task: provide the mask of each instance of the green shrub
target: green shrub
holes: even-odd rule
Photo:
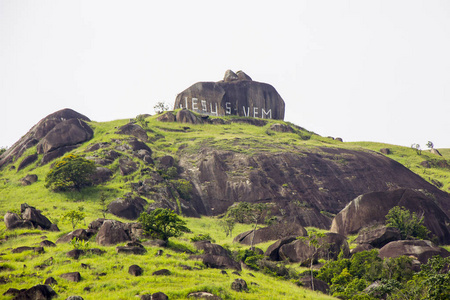
[[[76,190],[78,191],[82,188],[93,184],[92,177],[96,169],[94,162],[83,158],[73,154],[68,154],[53,166],[47,174],[45,181],[45,187],[53,191],[63,191]]]
[[[411,238],[427,239],[429,232],[427,228],[423,224],[424,217],[419,218],[415,212],[411,214],[409,210],[408,210],[403,207],[395,206],[390,210],[386,216],[386,226],[393,227],[399,229],[401,234],[401,239],[413,239]]]
[[[209,234],[197,234],[197,235],[191,238],[190,237],[191,242],[206,241],[216,242],[215,241]]]
[[[184,232],[190,232],[189,228],[186,227],[186,222],[184,221],[172,210],[160,208],[157,208],[149,214],[145,212],[141,213],[141,214],[138,220],[142,225],[145,233],[151,236],[159,238],[166,241],[171,237],[176,237],[180,236]]]

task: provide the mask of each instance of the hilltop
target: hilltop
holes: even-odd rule
[[[434,203],[443,216],[433,233],[441,243],[449,244],[448,225],[450,176],[449,151],[440,149],[442,156],[405,147],[369,142],[349,143],[328,137],[323,137],[291,123],[278,120],[230,116],[220,117],[195,114],[187,110],[178,110],[152,116],[140,115],[133,119],[107,122],[96,122],[81,114],[70,110],[62,110],[43,119],[0,157],[0,212],[4,215],[18,210],[22,203],[34,206],[60,227],[61,233],[50,233],[39,230],[7,231],[3,225],[2,251],[18,246],[38,244],[41,235],[54,240],[72,229],[60,219],[68,210],[81,208],[86,215],[84,227],[102,216],[101,196],[109,203],[119,198],[132,202],[139,197],[145,204],[137,211],[151,210],[159,207],[172,209],[184,217],[193,233],[186,235],[209,234],[220,244],[239,249],[220,229],[219,219],[235,202],[271,203],[271,217],[307,227],[329,230],[334,216],[360,195],[375,192],[388,192],[400,189],[409,189],[423,192],[425,198]],[[175,268],[176,279],[169,280],[172,285],[166,292],[173,298],[183,298],[191,291],[204,289],[228,298],[235,298],[237,294],[228,290],[231,278],[225,280],[216,273],[190,258],[186,252],[195,252],[195,248],[186,240],[176,239],[166,253],[171,256],[160,260],[152,255],[158,248],[149,245],[146,266],[148,272],[153,271],[153,265]],[[93,271],[86,271],[81,285],[60,284],[57,293],[67,296],[73,291],[89,299],[103,295],[102,290],[117,291],[125,298],[150,290],[154,292],[165,288],[166,281],[146,278],[123,284],[111,263],[123,267],[132,264],[132,257],[116,254],[113,247],[100,246],[107,254],[106,261],[100,257],[87,256],[82,263],[91,265]],[[79,191],[55,193],[44,187],[45,178],[53,163],[68,153],[78,155],[95,162],[97,166],[97,184]],[[65,262],[64,253],[70,249],[69,244],[58,244],[57,248],[41,256],[28,252],[18,255],[4,254],[2,259],[7,273],[14,277],[1,288],[19,284],[20,273],[25,275],[25,286],[42,282],[47,276],[40,272],[37,282],[32,279],[34,271],[21,266],[27,259],[35,266],[52,257],[58,263],[44,270],[49,274],[60,274],[65,270],[78,268],[80,261]],[[246,275],[245,279],[257,283],[245,297],[255,299],[269,295],[276,298],[287,297],[285,290],[302,294],[306,291],[291,283],[257,272],[255,280]],[[181,263],[200,268],[202,280],[179,268]],[[128,222],[136,217],[108,213],[108,218]],[[251,229],[251,225],[239,225],[233,235]],[[26,175],[36,175],[37,182],[25,182]],[[271,280],[278,280],[279,288],[269,288]],[[153,280],[154,287],[145,288],[145,280]],[[136,287],[125,292],[129,284]],[[270,243],[261,246],[265,251]],[[185,253],[177,252],[181,247]],[[89,286],[91,291],[82,290]]]

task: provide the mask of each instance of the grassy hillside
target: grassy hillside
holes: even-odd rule
[[[116,254],[115,247],[100,247],[92,240],[89,246],[107,251],[104,255],[88,255],[76,260],[68,259],[64,254],[74,248],[69,244],[59,244],[54,248],[46,248],[44,254],[36,254],[30,251],[12,255],[11,249],[21,246],[34,246],[39,244],[45,235],[51,242],[73,229],[60,218],[69,210],[82,210],[87,216],[79,227],[86,228],[87,224],[101,216],[100,194],[106,195],[108,202],[131,191],[130,181],[139,180],[142,175],[139,171],[127,176],[119,175],[117,163],[108,167],[115,171],[113,178],[105,184],[86,188],[79,192],[54,193],[45,188],[45,177],[50,169],[51,163],[41,167],[37,161],[19,172],[9,167],[0,171],[0,214],[4,215],[8,211],[17,211],[23,202],[37,208],[62,230],[58,233],[35,230],[23,230],[7,231],[4,224],[0,224],[1,241],[0,248],[0,294],[4,293],[8,288],[26,288],[43,282],[48,276],[53,276],[59,283],[53,287],[63,300],[71,295],[81,295],[85,299],[131,299],[138,295],[162,291],[172,299],[185,299],[190,291],[208,291],[227,299],[333,299],[300,287],[295,280],[286,280],[255,271],[243,270],[240,277],[228,270],[228,275],[221,275],[220,270],[207,268],[199,261],[191,259],[186,249],[195,251],[189,238],[201,233],[208,234],[218,243],[234,251],[245,248],[232,242],[232,238],[225,236],[217,218],[204,217],[197,219],[185,218],[192,233],[171,240],[170,246],[161,257],[155,255],[159,248],[146,246],[148,251],[144,256]],[[186,125],[188,124],[158,122],[155,115],[145,119],[149,140],[148,144],[153,152],[153,159],[169,154],[177,159],[184,153],[196,153],[203,146],[248,154],[264,152],[270,153],[303,149],[311,151],[320,151],[317,147],[334,147],[367,151],[378,151],[382,148],[389,148],[392,152],[388,156],[404,165],[428,181],[442,183],[441,190],[448,191],[450,187],[450,169],[438,166],[440,162],[450,159],[450,149],[442,150],[443,158],[423,151],[420,155],[410,148],[370,142],[345,143],[322,137],[297,127],[290,133],[281,133],[271,130],[270,126],[275,123],[286,123],[270,119],[265,126],[256,126],[242,123]],[[129,120],[118,120],[109,122],[89,122],[94,131],[94,137],[72,152],[85,156],[85,149],[92,144],[126,139],[124,135],[116,134],[117,128],[129,122]],[[230,289],[231,282],[238,277],[245,279],[249,285],[249,293],[238,293]],[[81,282],[73,283],[58,277],[61,273],[80,271],[82,278]],[[30,173],[38,175],[38,182],[23,187],[19,180]],[[138,263],[144,270],[144,275],[139,277],[128,275],[128,267]],[[150,275],[155,271],[163,268],[169,269],[173,275],[159,277]],[[23,158],[37,151],[33,146],[13,165],[17,168]],[[234,230],[234,234],[249,230],[249,225],[239,225]],[[35,269],[39,265],[51,259],[52,263],[43,270]],[[424,160],[431,161],[431,168],[425,168],[419,164]],[[298,272],[304,270],[293,264],[291,268]],[[191,266],[193,270],[184,270],[181,265]],[[146,167],[136,158],[141,170]],[[260,246],[264,251],[268,247],[268,243]],[[90,265],[87,269],[82,269],[81,264]],[[228,122],[233,117],[221,118]],[[121,219],[109,214],[108,218]]]

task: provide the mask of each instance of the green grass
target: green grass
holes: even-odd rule
[[[195,250],[189,239],[199,234],[209,234],[215,241],[231,251],[239,251],[249,247],[233,243],[233,237],[239,233],[252,229],[251,225],[237,224],[232,237],[226,236],[217,217],[184,218],[192,232],[170,241],[173,249],[164,249],[164,256],[154,256],[159,248],[148,247],[148,252],[142,256],[117,254],[114,247],[100,247],[93,240],[90,245],[107,251],[103,256],[89,255],[73,261],[64,255],[72,248],[69,244],[60,244],[55,248],[47,248],[44,254],[39,255],[29,251],[12,255],[11,249],[21,246],[31,246],[39,244],[43,235],[53,241],[73,228],[60,219],[69,210],[83,209],[86,219],[78,227],[86,228],[90,222],[102,216],[99,200],[103,192],[109,202],[131,191],[130,183],[145,179],[147,175],[140,175],[140,169],[147,168],[158,172],[158,165],[145,165],[128,151],[119,151],[115,147],[126,142],[127,136],[116,134],[117,129],[130,120],[117,120],[109,122],[89,122],[90,126],[95,130],[93,139],[83,144],[72,152],[83,156],[102,155],[102,151],[112,149],[134,160],[139,165],[139,170],[129,176],[120,176],[117,160],[108,166],[114,173],[113,178],[105,184],[84,189],[80,192],[54,193],[44,187],[46,175],[50,169],[51,163],[43,166],[39,164],[42,154],[37,161],[19,172],[8,167],[0,171],[0,214],[19,209],[21,203],[26,203],[37,208],[61,229],[60,233],[31,230],[6,231],[5,226],[0,224],[0,265],[5,268],[0,275],[9,282],[0,286],[1,295],[9,288],[28,288],[43,281],[51,275],[59,282],[54,288],[63,300],[71,295],[81,295],[85,299],[134,299],[136,295],[161,291],[167,294],[170,299],[185,299],[190,291],[208,291],[227,299],[329,299],[333,298],[301,288],[292,282],[252,271],[255,277],[251,277],[248,270],[243,270],[241,276],[249,283],[253,282],[258,285],[249,285],[250,291],[246,293],[237,293],[230,289],[231,282],[237,277],[228,270],[229,276],[223,276],[219,270],[206,268],[187,254],[175,251],[174,248]],[[436,167],[440,161],[450,160],[450,149],[439,149],[443,158],[424,151],[419,155],[411,148],[379,143],[365,142],[344,143],[316,135],[306,130],[295,128],[293,133],[282,133],[271,131],[270,126],[275,123],[290,124],[279,120],[267,120],[267,124],[261,127],[238,123],[230,123],[233,117],[222,118],[228,123],[223,125],[166,123],[156,121],[157,116],[146,117],[149,146],[152,150],[154,160],[165,155],[171,155],[178,161],[183,158],[189,160],[195,166],[198,162],[198,151],[202,148],[230,151],[250,156],[262,153],[294,152],[301,156],[305,152],[322,153],[321,147],[332,147],[362,151],[378,151],[382,148],[389,148],[392,153],[388,157],[402,164],[429,182],[438,181],[442,183],[441,190],[448,191],[450,187],[450,169]],[[61,273],[80,271],[83,280],[78,283],[72,283],[58,277]],[[126,272],[131,264],[139,264],[144,270],[144,276],[134,278]],[[38,182],[28,186],[21,186],[20,179],[30,173],[38,175]],[[96,143],[110,143],[108,147],[95,153],[86,153],[85,149]],[[152,276],[152,272],[162,268],[168,268],[173,275],[160,277]],[[34,268],[53,256],[53,264],[42,271]],[[26,151],[24,156],[13,164],[17,168],[25,156],[36,153],[36,146]],[[324,155],[345,165],[345,155],[335,157]],[[433,167],[426,169],[419,164],[425,160],[433,162]],[[295,264],[288,266],[299,272],[307,270]],[[264,251],[272,242],[255,245]],[[190,266],[199,270],[183,270],[181,264]],[[91,269],[81,269],[81,263],[90,265]],[[86,293],[85,288],[91,289]]]

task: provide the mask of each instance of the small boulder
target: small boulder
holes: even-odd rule
[[[25,186],[29,185],[36,182],[38,180],[38,176],[35,174],[29,174],[22,178],[20,180],[22,185]]]
[[[52,277],[48,277],[45,281],[44,284],[49,285],[56,285],[58,284],[56,280]]]
[[[277,124],[272,124],[270,127],[271,130],[278,132],[294,132],[293,128],[285,124],[275,123]]]
[[[132,220],[134,220],[138,218],[142,212],[144,212],[145,205],[147,205],[147,201],[145,199],[138,197],[128,197],[124,199],[118,199],[111,202],[108,206],[108,211],[116,216]]]
[[[48,218],[41,214],[41,212],[35,208],[30,206],[25,203],[21,205],[21,212],[23,220],[27,220],[33,223],[34,226],[36,227],[40,226],[43,229],[49,229],[52,224],[50,220]]]
[[[40,242],[40,246],[45,247],[56,247],[56,244],[48,240],[44,240]]]
[[[169,111],[164,113],[156,119],[157,121],[164,122],[175,122],[176,120],[176,118],[172,111]]]
[[[4,222],[7,229],[10,230],[18,228],[33,228],[33,224],[29,221],[21,219],[16,213],[7,212],[4,216]]]
[[[171,156],[166,155],[168,156],[164,156],[160,158],[159,159],[159,167],[165,170],[167,170],[169,168],[174,166],[175,162],[174,158]]]
[[[167,295],[161,292],[156,292],[158,293],[153,293],[151,296],[151,300],[167,300],[169,299]]]
[[[119,169],[122,176],[125,176],[130,174],[136,171],[138,168],[137,164],[135,162],[128,158],[122,158],[124,159],[119,159]]]
[[[140,266],[136,265],[133,265],[129,267],[128,272],[131,275],[135,276],[139,276],[143,274],[143,270]]]
[[[201,258],[204,265],[210,268],[229,269],[241,270],[240,264],[238,263],[228,256],[217,255],[207,254],[203,254],[205,255],[200,255],[200,259]]]
[[[143,142],[136,139],[131,139],[129,140],[128,141],[129,146],[130,144],[132,150],[135,152],[140,151],[138,150],[143,150],[147,151],[151,156],[152,152],[152,151],[150,147],[148,145]]]
[[[133,123],[128,123],[128,124],[121,126],[116,133],[119,134],[131,135],[136,137],[144,141],[148,141],[148,136],[146,132],[142,127],[137,124]]]
[[[401,240],[401,233],[397,228],[382,226],[379,227],[374,229],[364,231],[360,231],[358,236],[355,241],[356,243],[361,244],[369,244],[376,248],[380,248],[392,241]]]
[[[201,123],[201,120],[191,111],[185,108],[182,108],[184,109],[178,111],[176,115],[176,121],[180,123],[194,124],[198,124]]]
[[[85,251],[80,249],[74,249],[66,253],[66,256],[70,258],[77,259],[82,255],[86,254],[85,253]]]
[[[142,255],[146,253],[147,252],[145,248],[141,247],[133,246],[118,246],[120,247],[116,247],[116,249],[117,253],[130,254],[138,255]]]
[[[194,246],[199,250],[203,250],[203,254],[208,254],[220,256],[229,256],[229,254],[227,250],[220,245],[216,244],[213,244],[209,241],[199,241],[194,243]]]
[[[311,276],[309,275],[301,278],[300,279],[301,284],[302,282],[302,286],[315,291],[319,291],[325,294],[328,294],[330,288],[328,284],[327,283],[323,281],[313,277],[313,279],[311,282]]]
[[[387,155],[391,154],[391,152],[389,148],[384,148],[380,149],[380,152],[383,154]]]
[[[37,285],[28,289],[19,291],[19,293],[12,299],[17,300],[26,300],[30,299],[43,300],[47,300],[57,296],[57,293],[48,285]]]
[[[21,253],[25,251],[33,251],[40,254],[45,253],[45,251],[43,247],[37,247],[21,246],[22,247],[15,248],[11,250],[11,253]]]
[[[66,298],[66,300],[85,300],[80,296],[68,296],[70,297]]]
[[[99,244],[105,246],[109,245],[113,245],[124,242],[131,241],[131,238],[127,232],[127,225],[115,220],[104,220],[97,234],[96,241]]]
[[[245,291],[248,292],[248,287],[246,281],[240,278],[238,278],[234,280],[231,285],[231,289],[236,291],[239,292]]]
[[[68,243],[72,241],[75,238],[79,240],[83,240],[86,241],[90,239],[90,238],[93,234],[84,229],[77,229],[64,235],[59,238],[56,242],[57,243]]]
[[[222,298],[211,293],[202,291],[200,292],[196,292],[190,293],[188,294],[188,298],[206,299],[211,300],[222,300]]]
[[[434,255],[438,255],[445,258],[450,256],[450,252],[443,248],[434,245],[431,241],[423,240],[401,240],[399,241],[394,241],[387,244],[379,250],[379,255],[381,258],[398,257],[404,255],[408,256],[412,256],[419,260],[423,264],[427,263],[428,259]]]
[[[60,277],[65,279],[69,281],[75,282],[79,282],[81,280],[81,276],[79,272],[71,272],[69,273],[61,274]]]
[[[281,259],[279,253],[280,248],[284,245],[287,244],[288,244],[296,240],[296,236],[291,236],[289,237],[283,238],[279,240],[273,244],[268,247],[264,255],[268,257],[269,257],[269,259],[274,261],[278,261]]]
[[[431,168],[431,165],[429,161],[423,161],[419,164],[423,167],[426,168]]]
[[[171,275],[171,272],[169,270],[165,269],[160,269],[162,270],[158,270],[152,273],[152,275],[158,276]]]
[[[96,169],[94,173],[91,177],[92,180],[94,184],[99,184],[103,183],[107,181],[112,177],[113,173],[111,170],[105,167],[96,167]]]
[[[33,154],[28,156],[24,159],[22,161],[19,165],[17,169],[17,171],[19,171],[23,169],[37,160],[38,156],[37,154]]]

